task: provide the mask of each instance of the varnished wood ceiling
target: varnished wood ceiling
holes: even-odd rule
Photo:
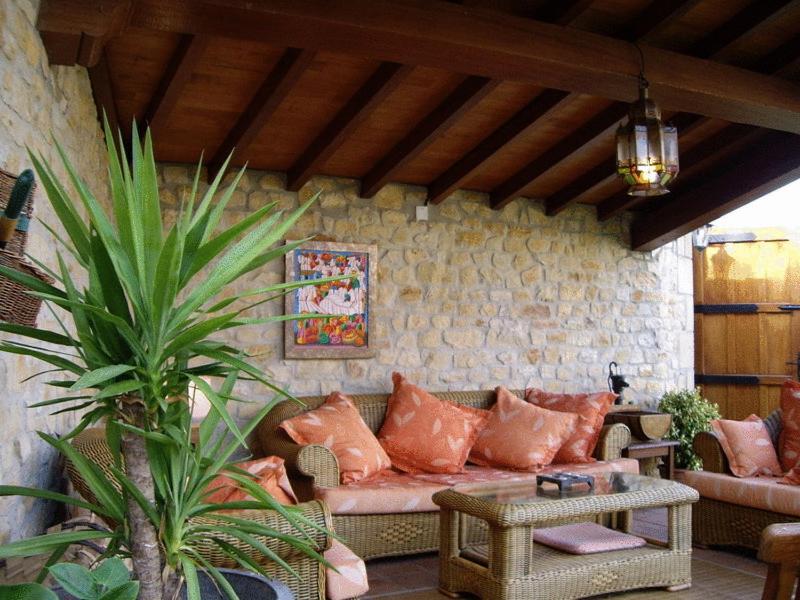
[[[650,250],[800,176],[800,0],[467,0],[448,2],[440,0],[42,0],[38,25],[52,63],[87,65],[98,105],[125,131],[133,119],[148,123],[155,133],[157,159],[195,163],[203,151],[213,172],[235,147],[234,164],[287,172],[287,187],[296,191],[317,174],[359,178],[363,197],[371,197],[391,180],[427,186],[430,202],[439,203],[460,187],[489,193],[492,207],[500,208],[519,195],[543,201],[550,216],[577,202],[594,205],[602,221],[629,209],[636,213],[631,232],[632,248]],[[652,96],[679,130],[682,171],[670,195],[651,199],[630,198],[614,173],[613,133],[636,94],[640,59],[634,41],[641,47]]]

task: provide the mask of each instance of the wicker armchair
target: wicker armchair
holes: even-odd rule
[[[269,576],[285,583],[293,593],[296,600],[325,600],[325,569],[321,563],[299,552],[286,543],[278,540],[261,538],[265,545],[283,558],[299,574],[299,579],[284,571],[282,567],[230,536],[224,540],[238,547],[264,567]],[[109,466],[113,464],[113,459],[105,439],[104,431],[100,429],[88,429],[78,435],[72,442],[73,447],[100,467],[109,478],[113,479]],[[279,513],[269,510],[259,511],[249,510],[243,513],[249,519],[268,526],[281,534],[290,535],[296,533]],[[317,501],[309,501],[298,505],[303,514],[318,525],[330,530],[332,526],[330,514],[324,503]],[[196,547],[197,551],[212,564],[218,567],[239,568],[230,558],[222,554],[216,544],[210,541],[205,541]],[[74,487],[87,501],[96,502],[95,498],[74,466],[67,460],[67,472]],[[308,531],[320,549],[327,549],[330,545],[330,537],[317,529]],[[214,517],[203,517],[205,521]]]
[[[800,521],[799,517],[722,501],[701,495],[699,502],[694,505],[692,525],[693,543],[701,545],[730,545],[741,546],[756,550],[760,547],[762,531],[768,526],[774,523],[787,523]],[[703,470],[708,472],[728,474],[732,476],[727,458],[714,432],[702,432],[696,436],[693,442],[693,449],[703,462]],[[773,442],[776,448],[781,427],[781,412],[777,409],[764,420]]]
[[[411,513],[332,515],[334,530],[357,555],[366,560],[379,557],[403,555],[439,550],[439,523],[438,512],[409,512]],[[253,451],[257,454],[283,456],[295,492],[301,500],[308,500],[314,497],[313,487],[337,487],[340,481],[338,461],[329,449],[320,445],[301,446],[293,442],[278,426],[283,420],[319,406],[325,401],[326,396],[300,398],[305,407],[291,401],[282,402],[270,411],[257,428],[256,434],[259,447]],[[620,458],[623,449],[630,444],[631,434],[627,426],[620,424],[604,426],[594,454],[600,460],[611,460]],[[380,428],[385,416],[389,394],[350,395],[368,427],[376,434]],[[478,408],[488,408],[495,402],[495,391],[437,392],[439,398]],[[484,539],[486,530],[470,530],[469,535],[476,543]],[[476,526],[481,527],[481,521],[475,520]]]

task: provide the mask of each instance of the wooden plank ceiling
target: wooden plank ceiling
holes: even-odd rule
[[[371,198],[390,180],[427,186],[429,201],[438,204],[459,188],[486,191],[497,210],[519,195],[543,202],[550,216],[577,202],[596,206],[598,219],[606,220],[628,209],[636,213],[630,235],[633,249],[652,250],[800,176],[800,0],[393,0],[43,0],[37,24],[52,63],[88,66],[96,101],[127,132],[133,119],[149,123],[155,135],[158,160],[195,163],[203,151],[213,172],[235,147],[234,164],[287,172],[287,187],[297,191],[316,173],[360,179],[362,196]],[[632,41],[641,48],[652,95],[678,129],[682,172],[668,195],[649,199],[629,197],[614,172],[614,131],[637,94],[638,52]]]

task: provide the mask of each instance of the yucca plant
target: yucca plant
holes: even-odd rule
[[[202,197],[198,194],[200,165],[190,193],[181,202],[175,224],[164,232],[151,137],[148,130],[142,144],[134,128],[130,166],[121,142],[117,145],[106,121],[105,125],[111,205],[109,215],[74,169],[61,146],[56,146],[74,191],[75,202],[42,156],[31,153],[31,159],[66,236],[49,229],[82,272],[86,285],[79,285],[59,251],[56,271],[37,261],[57,281],[54,286],[2,267],[0,274],[26,285],[46,303],[62,308],[72,319],[71,325],[56,317],[58,332],[0,323],[0,330],[29,340],[0,342],[0,351],[30,356],[46,363],[62,376],[46,382],[64,394],[36,405],[81,412],[78,427],[61,439],[39,434],[77,467],[96,501],[78,500],[54,492],[9,486],[0,486],[0,495],[25,495],[70,503],[95,512],[112,525],[113,531],[73,531],[41,536],[0,547],[0,557],[51,552],[53,564],[71,542],[107,537],[109,553],[131,556],[141,600],[170,599],[184,578],[190,599],[198,598],[197,567],[205,568],[230,595],[234,591],[196,548],[199,542],[213,543],[247,570],[264,571],[241,547],[261,553],[290,568],[264,544],[264,538],[277,538],[322,561],[308,534],[313,524],[292,508],[279,505],[244,472],[230,465],[230,457],[276,401],[291,395],[278,387],[244,354],[217,335],[237,327],[258,325],[295,316],[249,318],[246,311],[293,288],[296,284],[278,284],[222,297],[230,283],[280,257],[301,243],[278,244],[316,197],[285,217],[271,203],[219,232],[221,216],[243,172],[216,198],[224,167]],[[103,421],[116,464],[111,477],[73,449],[68,440],[90,425]],[[262,384],[276,395],[240,430],[228,410],[239,375]],[[222,470],[251,494],[252,500],[218,506],[205,502],[210,482]],[[286,536],[233,513],[218,513],[220,509],[265,509],[276,509],[295,527],[296,535]],[[208,397],[212,409],[192,441],[188,387],[191,382]],[[226,428],[228,436],[213,435],[218,426]],[[206,381],[211,377],[222,383],[216,389]]]

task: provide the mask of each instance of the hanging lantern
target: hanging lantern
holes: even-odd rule
[[[670,193],[666,186],[677,176],[679,170],[678,153],[678,136],[676,127],[662,124],[660,108],[648,96],[648,83],[640,73],[639,80],[639,99],[630,105],[628,122],[624,125],[620,125],[616,134],[617,158],[617,172],[629,186],[628,194],[636,196],[654,196]]]

